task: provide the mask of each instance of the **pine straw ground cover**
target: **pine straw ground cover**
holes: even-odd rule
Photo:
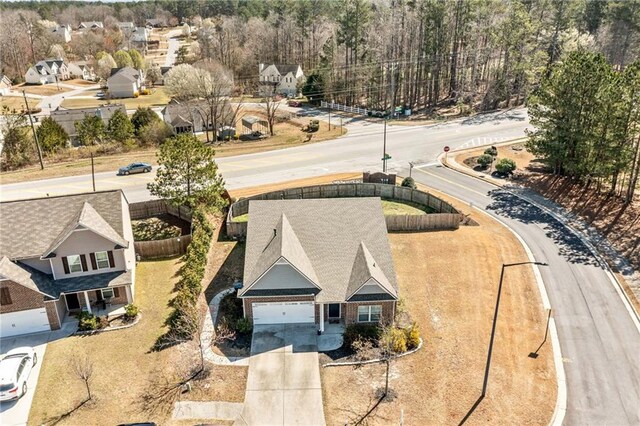
[[[492,219],[474,212],[473,217],[481,225],[452,231],[389,234],[403,305],[418,324],[425,344],[419,352],[392,362],[390,380],[395,399],[383,403],[365,420],[365,424],[398,424],[402,416],[406,425],[459,424],[480,396],[501,263],[527,260],[522,247],[510,232]],[[557,388],[550,339],[543,345],[536,359],[528,357],[543,341],[547,319],[531,269],[527,266],[509,269],[505,276],[488,393],[467,420],[467,424],[547,424],[552,415],[555,404]],[[363,367],[329,367],[321,369],[325,414],[328,424],[355,424],[376,403],[376,390],[384,386],[384,365],[377,364]],[[454,201],[453,205],[465,211],[469,209]]]
[[[115,424],[139,421],[154,421],[159,424],[170,424],[170,406],[167,411],[149,412],[143,408],[142,397],[149,389],[149,384],[160,375],[172,373],[177,367],[197,360],[197,354],[182,345],[156,352],[151,350],[157,338],[166,331],[164,323],[171,309],[167,304],[174,294],[175,274],[181,264],[179,258],[159,261],[140,262],[137,269],[135,302],[140,308],[142,315],[139,323],[132,328],[92,335],[74,336],[49,343],[44,359],[29,419],[29,424],[40,424],[57,419],[61,415],[75,407],[85,397],[84,384],[75,376],[73,366],[74,359],[86,356],[94,363],[94,373],[91,385],[95,398],[61,421],[60,425],[92,425]],[[247,369],[242,367],[212,366],[208,378],[195,382],[192,392],[182,395],[184,400],[211,400],[241,402],[244,397]]]

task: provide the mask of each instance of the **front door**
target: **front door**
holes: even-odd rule
[[[340,304],[336,303],[334,304],[329,304],[328,307],[328,317],[331,318],[340,318]]]
[[[67,305],[68,310],[71,310],[80,309],[80,305],[77,293],[73,293],[71,294],[66,294],[65,297]]]

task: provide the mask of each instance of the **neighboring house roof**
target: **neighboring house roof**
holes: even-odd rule
[[[51,277],[24,264],[18,265],[5,256],[0,259],[0,280],[9,280],[21,285],[32,290],[57,299],[56,290]]]
[[[251,286],[281,257],[286,258],[292,266],[320,288],[315,300],[323,303],[345,301],[371,278],[375,279],[388,294],[382,295],[363,295],[364,298],[383,299],[387,297],[391,300],[397,299],[397,282],[387,235],[386,224],[382,210],[380,198],[366,198],[303,199],[299,200],[253,200],[249,202],[249,212],[244,273],[244,286],[239,295],[251,296]],[[291,292],[273,289],[275,293],[291,295]]]
[[[4,202],[0,203],[0,209],[2,216],[0,223],[0,256],[6,256],[12,260],[39,257],[49,250],[56,240],[76,221],[88,227],[109,239],[116,239],[120,242],[124,241],[123,216],[123,209],[127,208],[126,203],[122,203],[122,190],[107,191]],[[113,231],[105,230],[108,225]],[[84,204],[89,204],[91,208],[86,208]],[[95,217],[100,216],[101,220]]]
[[[78,28],[82,29],[83,28],[104,28],[103,23],[99,21],[89,21],[85,22],[81,22]]]
[[[273,64],[281,75],[285,75],[289,73],[290,72],[295,76],[297,71],[300,66],[299,65],[287,64]]]
[[[115,76],[124,77],[124,78],[133,82],[138,81],[140,78],[141,72],[131,67],[123,67],[119,68],[112,68],[110,76],[108,80]]]
[[[0,85],[2,85],[2,84],[10,87],[11,85],[11,81],[6,75],[2,74],[1,76],[0,74]]]

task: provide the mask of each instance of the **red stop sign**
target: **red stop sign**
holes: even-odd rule
[[[444,148],[444,152],[448,152],[450,151],[450,147],[449,146],[445,146]]]

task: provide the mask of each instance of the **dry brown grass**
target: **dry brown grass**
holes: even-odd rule
[[[426,345],[417,353],[393,362],[391,373],[391,386],[398,396],[394,401],[382,403],[368,420],[366,424],[397,424],[403,411],[405,424],[414,425],[439,424],[457,424],[462,420],[480,395],[501,263],[527,260],[522,247],[510,232],[492,219],[480,214],[472,213],[481,226],[442,232],[390,234],[390,240],[402,298],[406,307],[420,327]],[[546,318],[531,269],[527,267],[510,269],[506,275],[495,344],[488,394],[468,419],[468,424],[546,424],[551,417],[555,405],[556,383],[550,340],[543,345],[536,360],[528,357],[541,343],[545,334]],[[384,385],[384,366],[374,365],[356,369],[349,367],[330,367],[322,370],[323,396],[328,424],[354,423],[374,404],[374,390]],[[461,203],[454,201],[455,206],[468,211]]]
[[[137,270],[136,293],[136,303],[140,308],[143,316],[137,325],[128,329],[81,337],[69,337],[49,344],[44,358],[39,380],[30,414],[29,424],[41,424],[49,419],[53,419],[71,409],[84,398],[83,385],[74,375],[70,366],[75,357],[87,354],[94,364],[94,379],[92,383],[95,400],[84,406],[60,423],[72,425],[116,424],[144,419],[162,424],[168,421],[167,414],[142,412],[141,398],[151,380],[160,372],[164,374],[171,373],[184,357],[184,347],[176,347],[157,352],[150,351],[155,341],[165,330],[164,322],[170,311],[168,302],[172,295],[179,261],[174,259],[140,263]],[[235,402],[243,400],[247,368],[230,368],[214,366],[209,377],[195,386],[194,391],[185,398],[200,400],[223,400]]]
[[[9,113],[18,112],[25,110],[25,105],[23,97],[9,96],[0,96],[0,114],[5,106],[9,107]],[[35,108],[35,106],[41,101],[38,99],[28,98],[28,102],[31,109]]]
[[[535,162],[535,156],[525,149],[524,144],[520,143],[516,144],[497,146],[498,154],[496,161],[502,158],[510,158],[516,162],[517,171],[523,171],[530,167],[532,163],[540,165]],[[456,160],[459,164],[463,164],[472,168],[477,164],[475,159],[484,153],[486,147],[476,149],[462,152],[456,156]]]
[[[112,99],[111,103],[120,103],[124,104],[126,109],[135,109],[139,107],[146,107],[163,106],[167,104],[170,99],[166,94],[163,87],[156,87],[151,89],[152,94],[146,95],[141,95],[137,98]],[[90,99],[69,97],[62,102],[61,106],[65,108],[81,108],[99,106],[107,102],[103,99],[94,98]]]
[[[79,86],[89,86],[97,84],[97,82],[84,80],[85,79],[75,78],[77,79],[73,79],[65,81],[64,83]]]
[[[59,90],[55,83],[40,85],[29,85],[23,84],[12,87],[12,91],[22,93],[23,89],[27,93],[36,95],[49,96],[70,91],[70,89],[63,87],[59,87]],[[66,81],[61,82],[66,84]]]

